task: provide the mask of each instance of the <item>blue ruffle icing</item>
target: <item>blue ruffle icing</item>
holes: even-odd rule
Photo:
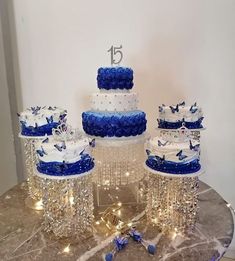
[[[92,158],[87,154],[80,160],[74,163],[53,162],[46,162],[40,161],[37,165],[37,170],[41,173],[48,175],[55,176],[64,176],[82,174],[89,171],[94,168],[94,163],[93,158]]]
[[[36,127],[31,126],[27,126],[22,123],[21,124],[21,134],[25,136],[39,136],[52,135],[52,130],[53,128],[57,128],[59,124],[58,122],[51,122],[53,123],[48,123],[48,124]]]
[[[119,67],[106,67],[102,68],[99,68],[98,71],[97,82],[99,90],[100,89],[104,89],[108,90],[113,89],[131,89],[133,86],[133,71],[131,68]]]
[[[182,127],[183,126],[184,126],[189,129],[199,129],[203,128],[202,123],[203,117],[197,121],[193,122],[189,122],[182,120],[175,122],[170,122],[163,120],[162,119],[158,120],[158,128],[167,129],[177,129]]]
[[[175,163],[177,162],[168,161],[166,160],[162,162],[160,162],[152,158],[148,158],[146,161],[146,165],[150,168],[156,171],[173,174],[191,174],[196,172],[200,170],[201,166],[199,162],[199,159],[196,159],[190,162],[182,163],[184,162]]]
[[[89,111],[83,112],[82,117],[82,122],[84,131],[89,135],[101,137],[123,137],[136,136],[142,134],[146,129],[146,124],[147,122],[145,113],[137,110],[138,111],[124,112],[118,112],[112,113],[108,112],[106,113]]]

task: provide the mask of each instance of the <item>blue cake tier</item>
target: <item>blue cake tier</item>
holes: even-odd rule
[[[74,163],[56,162],[46,162],[40,161],[37,165],[37,169],[40,173],[53,176],[64,176],[82,174],[87,172],[93,169],[94,165],[94,160],[87,154],[85,154],[82,158],[82,159]]]
[[[146,161],[146,165],[150,168],[156,171],[172,174],[191,174],[196,172],[200,170],[201,168],[201,166],[199,162],[199,159],[195,159],[191,161],[187,162],[180,162],[166,161],[168,160],[161,161],[157,160],[153,157],[149,157]]]
[[[161,119],[159,120],[158,118],[158,128],[167,129],[177,129],[182,127],[183,126],[184,126],[189,129],[201,129],[203,128],[202,123],[203,117],[197,121],[193,122],[189,122],[182,120],[180,120],[176,122],[169,122]]]
[[[102,67],[98,69],[97,82],[99,90],[100,89],[110,90],[111,89],[131,89],[133,86],[133,71],[131,68],[119,67]]]
[[[97,112],[91,111],[83,112],[82,117],[82,122],[84,131],[89,135],[101,137],[123,137],[136,136],[142,134],[146,129],[146,124],[147,122],[145,113],[141,111],[137,110],[138,111],[122,112]]]
[[[21,134],[25,136],[31,136],[29,137],[38,136],[52,135],[52,130],[53,128],[57,128],[59,124],[58,122],[54,122],[50,123],[40,126],[35,126],[37,127],[31,126],[26,126],[22,121],[21,124]]]

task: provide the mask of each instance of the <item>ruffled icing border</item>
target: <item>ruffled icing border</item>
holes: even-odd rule
[[[198,172],[201,168],[201,166],[199,162],[199,159],[196,159],[186,163],[178,163],[170,161],[166,161],[160,162],[154,159],[150,158],[148,159],[147,159],[145,163],[149,168],[154,170],[157,171],[172,174],[176,174],[174,175],[181,174],[192,174]]]
[[[183,126],[187,128],[188,129],[202,129],[203,127],[202,123],[203,117],[194,122],[189,122],[182,120],[181,120],[174,122],[170,122],[160,119],[158,119],[158,128],[167,129],[177,129],[183,127]]]
[[[108,90],[113,89],[131,89],[133,86],[133,71],[131,68],[119,67],[108,67],[102,68],[102,67],[98,69],[97,82],[97,84],[99,89],[104,89]]]
[[[136,111],[121,113],[120,112],[114,113],[101,113],[97,112],[87,111],[88,112],[83,112],[82,117],[82,122],[84,131],[89,135],[93,136],[104,137],[127,137],[141,135],[146,129],[146,124],[147,122],[145,113],[141,111]]]
[[[41,161],[37,164],[37,168],[38,172],[44,174],[52,176],[68,176],[82,174],[89,171],[93,169],[95,165],[93,158],[89,156],[91,155],[86,154],[82,159],[74,163],[56,162],[45,162]]]
[[[27,126],[21,123],[21,135],[26,136],[31,136],[29,137],[38,136],[52,135],[52,130],[53,128],[57,128],[59,124],[58,122],[53,122],[45,125],[35,127],[31,126]]]

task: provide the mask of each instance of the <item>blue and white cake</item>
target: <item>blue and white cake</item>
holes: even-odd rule
[[[91,99],[91,110],[83,113],[82,116],[83,130],[89,135],[100,137],[128,137],[140,135],[146,131],[146,114],[142,111],[138,110],[138,98],[136,93],[131,93],[130,90],[133,86],[133,71],[131,68],[119,67],[105,67],[98,69],[97,84],[101,92],[92,94]]]
[[[146,151],[147,155],[146,166],[155,171],[164,173],[169,174],[190,174],[198,172],[201,168],[200,161],[200,144],[196,141],[191,140],[183,142],[174,142],[166,141],[159,137],[155,137],[149,141],[148,148]]]
[[[194,104],[190,106],[186,106],[184,101],[183,102],[176,105],[171,106],[167,106],[163,104],[162,106],[159,106],[158,128],[165,129],[176,129],[180,128],[184,126],[189,129],[202,129],[203,114],[201,109],[195,102]]]
[[[36,144],[36,151],[38,158],[37,171],[41,174],[58,177],[79,175],[89,173],[94,167],[94,161],[91,155],[91,142],[86,138],[75,139],[63,140],[56,139],[54,135],[46,138],[42,141]]]
[[[52,106],[46,107],[47,106],[42,107],[36,106],[38,107],[32,107],[27,109],[18,115],[21,129],[21,133],[19,133],[23,136],[27,136],[31,137],[40,136],[51,135],[52,133],[52,129],[57,127],[61,122],[61,121],[65,121],[67,115],[67,111],[61,108],[57,107],[50,107]]]

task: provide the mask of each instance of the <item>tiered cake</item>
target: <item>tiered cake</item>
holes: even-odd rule
[[[91,111],[84,112],[82,115],[82,120],[84,131],[89,135],[100,137],[128,137],[140,135],[146,130],[146,116],[144,112],[137,109],[138,107],[138,99],[136,93],[131,93],[130,90],[133,86],[133,70],[129,68],[119,67],[114,67],[112,68],[99,68],[98,71],[97,81],[100,92],[92,95],[91,100]]]
[[[196,220],[197,212],[198,193],[199,183],[198,175],[202,173],[200,162],[200,132],[203,128],[202,123],[203,118],[202,111],[195,103],[191,106],[185,106],[185,101],[174,106],[159,106],[159,111],[158,128],[160,135],[150,140],[147,145],[147,158],[145,165],[149,179],[148,189],[147,213],[149,220],[158,224],[164,230],[171,231],[186,232],[194,228]]]
[[[39,180],[34,174],[34,168],[36,160],[35,150],[34,148],[35,140],[42,140],[45,136],[52,135],[52,130],[58,126],[62,122],[66,121],[67,111],[63,109],[54,106],[53,108],[52,106],[46,107],[47,106],[41,107],[38,106],[29,108],[22,112],[18,114],[20,126],[20,132],[19,137],[23,139],[24,143],[25,153],[25,159],[27,175],[28,180],[29,196],[26,200],[26,204],[31,208],[35,208],[37,201],[41,201],[41,196],[42,192],[40,188]]]
[[[27,109],[18,115],[21,127],[21,135],[26,136],[33,137],[38,136],[38,137],[46,135],[51,135],[52,133],[52,129],[57,127],[61,121],[62,120],[66,117],[67,113],[67,111],[63,109],[56,107],[50,107],[52,106],[46,107],[47,106],[42,107],[36,106],[38,107],[32,107]]]
[[[99,205],[108,205],[114,203],[113,199],[127,203],[124,196],[130,193],[126,190],[128,184],[138,182],[143,176],[143,170],[142,163],[144,159],[144,147],[145,137],[144,133],[146,129],[146,116],[144,112],[138,109],[138,98],[136,93],[129,92],[133,86],[133,71],[131,68],[118,67],[98,68],[97,82],[100,93],[94,93],[91,97],[91,110],[83,113],[82,118],[83,128],[86,133],[91,136],[96,137],[96,146],[94,150],[94,154],[96,162],[95,180],[97,184],[98,196],[97,201]],[[102,199],[98,197],[105,194],[98,192],[103,189],[110,191],[110,195]],[[133,197],[135,202],[137,197]]]
[[[45,230],[53,232],[57,237],[81,236],[81,233],[93,230],[91,229],[93,218],[93,203],[92,180],[91,174],[94,167],[94,162],[91,156],[91,143],[88,138],[84,138],[72,129],[68,129],[65,125],[60,125],[52,136],[46,138],[35,145],[38,158],[37,168],[34,172],[40,180],[43,187],[43,194],[42,196],[44,208]]]

